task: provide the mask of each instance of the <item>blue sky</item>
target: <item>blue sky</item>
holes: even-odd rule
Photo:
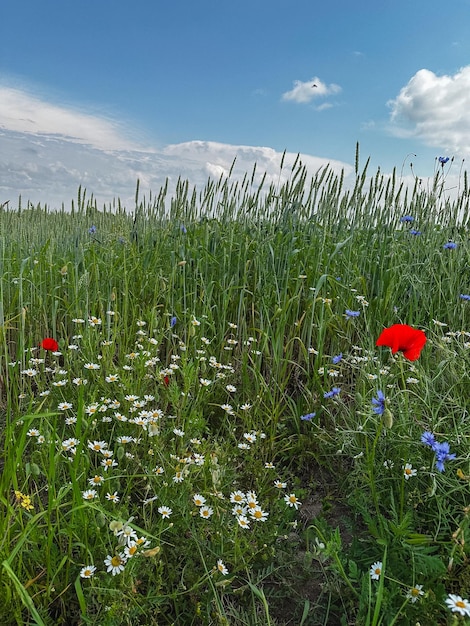
[[[455,165],[470,155],[470,0],[454,0],[448,4],[432,0],[360,1],[267,0],[229,1],[87,0],[71,3],[48,0],[19,0],[3,3],[0,13],[3,28],[0,43],[0,202],[10,200],[15,207],[18,195],[35,202],[68,203],[80,184],[104,202],[115,196],[131,198],[138,176],[146,189],[157,191],[167,175],[174,181],[180,175],[201,186],[208,176],[226,172],[236,154],[238,176],[255,162],[274,179],[278,174],[281,153],[286,150],[293,159],[298,152],[313,171],[326,162],[350,175],[357,140],[363,163],[370,155],[372,175],[378,166],[387,174],[394,166],[408,174],[410,160],[418,177],[432,176],[439,155],[455,156]]]

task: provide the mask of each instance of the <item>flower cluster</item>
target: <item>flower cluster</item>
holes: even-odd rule
[[[431,448],[435,454],[435,461],[436,469],[441,473],[445,471],[445,467],[444,463],[449,460],[452,460],[456,458],[456,453],[450,453],[450,445],[447,441],[441,442],[436,441],[433,433],[427,431],[422,434],[421,439],[422,443],[423,443]]]

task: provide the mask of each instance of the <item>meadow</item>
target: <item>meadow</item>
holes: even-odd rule
[[[468,556],[470,512],[470,249],[468,231],[470,193],[464,172],[457,193],[450,197],[445,180],[453,161],[437,160],[434,179],[405,189],[400,176],[369,175],[357,152],[355,188],[345,190],[342,177],[325,167],[311,178],[298,160],[285,184],[255,184],[255,170],[239,183],[222,178],[197,191],[181,180],[171,198],[166,187],[155,196],[141,199],[137,185],[135,207],[123,207],[119,201],[101,208],[82,188],[67,210],[51,211],[45,206],[3,204],[0,209],[0,424],[0,623],[7,625],[247,625],[272,626],[452,624],[470,623],[470,562]],[[401,338],[377,345],[381,332],[395,325],[425,332],[426,343],[417,349]]]

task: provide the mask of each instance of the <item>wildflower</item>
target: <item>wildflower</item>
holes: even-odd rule
[[[134,529],[126,523],[120,528],[115,533],[118,538],[119,536],[119,541],[120,545],[128,544],[133,541],[137,540],[137,535]],[[128,520],[129,523],[132,520]]]
[[[30,376],[28,377],[33,377],[37,375],[38,371],[32,368],[27,368],[29,369],[22,370],[21,373],[23,375]]]
[[[131,436],[124,435],[116,438],[117,443],[124,445],[131,443],[136,442],[135,438]]]
[[[144,537],[138,537],[140,538],[136,539],[135,544],[140,548],[145,548],[150,546],[151,545],[149,540]]]
[[[246,404],[242,404],[240,407],[241,410],[246,411],[253,407],[252,406],[252,405],[248,403],[244,403]]]
[[[172,480],[176,483],[180,483],[183,482],[184,478],[182,471],[176,471],[175,475]]]
[[[89,370],[98,370],[100,369],[100,365],[93,363],[86,363],[85,365],[84,363],[84,368],[88,369]]]
[[[287,487],[287,483],[283,482],[279,480],[275,480],[274,482],[274,486],[278,489],[284,489]]]
[[[119,380],[119,376],[117,374],[113,374],[105,377],[106,382],[112,383],[110,382],[116,382]]]
[[[36,429],[33,428],[29,430],[28,429],[27,436],[32,437],[39,437],[40,435],[40,431]]]
[[[58,410],[62,411],[67,410],[72,408],[73,406],[71,403],[67,402],[63,402],[58,404]]]
[[[256,442],[256,434],[253,432],[249,433],[244,433],[243,436],[250,444]]]
[[[96,226],[94,225],[93,225],[88,229],[88,233],[91,234],[95,234],[97,230]]]
[[[373,398],[372,397],[373,412],[377,414],[378,415],[383,415],[383,414],[385,410],[385,398],[384,393],[380,390],[377,391],[377,396]]]
[[[450,446],[448,442],[437,442],[432,432],[424,432],[421,438],[421,442],[430,447],[435,452],[436,458],[436,469],[440,472],[444,472],[445,468],[444,463],[448,460],[452,460],[456,458],[456,454],[450,452]]]
[[[275,469],[275,466],[273,462],[265,462],[265,466],[264,464],[265,469]]]
[[[404,478],[408,481],[410,477],[412,477],[416,476],[417,472],[417,470],[413,468],[411,464],[410,463],[406,463],[403,467],[404,474]]]
[[[108,444],[104,441],[98,441],[94,440],[96,441],[88,441],[88,447],[92,450],[97,452],[101,452],[108,447]]]
[[[433,448],[436,442],[434,435],[430,432],[424,432],[421,437],[421,442]]]
[[[331,391],[327,392],[324,393],[324,398],[333,398],[339,394],[341,390],[339,387],[333,387]]]
[[[293,507],[297,510],[299,506],[301,503],[293,493],[292,493],[288,495],[287,494],[284,496],[284,500],[288,506],[292,508]]]
[[[456,453],[450,453],[450,447],[448,442],[436,443],[434,449],[436,456],[436,469],[440,472],[445,472],[444,462],[447,460],[452,460],[456,458]]]
[[[44,338],[40,343],[40,347],[47,351],[55,352],[58,351],[59,346],[56,340],[52,338]]]
[[[103,459],[100,464],[103,466],[105,472],[106,471],[110,468],[112,468],[118,466],[118,463],[113,459],[108,457]]]
[[[465,301],[470,301],[470,295],[468,294],[460,294],[460,298]]]
[[[342,352],[337,355],[332,357],[332,362],[333,364],[337,364],[342,360],[343,356]]]
[[[232,406],[228,404],[222,404],[221,407],[228,415],[234,415],[234,411]]]
[[[409,215],[405,215],[400,218],[400,222],[405,223],[410,223],[414,221],[414,217]]]
[[[91,486],[101,486],[105,479],[102,477],[104,476],[96,475],[95,476],[89,479],[88,482]]]
[[[92,565],[91,565],[83,567],[80,571],[80,577],[83,578],[90,578],[94,575],[96,570],[96,566]]]
[[[376,346],[386,346],[391,347],[392,355],[401,350],[405,358],[411,361],[417,360],[426,342],[426,336],[423,331],[404,324],[395,324],[390,327],[383,330],[376,342]]]
[[[200,516],[205,519],[206,519],[210,518],[213,514],[213,512],[214,512],[212,508],[205,505],[204,505],[200,507],[199,512]]]
[[[217,560],[217,564],[216,566],[218,571],[223,575],[228,575],[229,572],[227,568],[221,559],[219,559]]]
[[[412,235],[414,236],[418,236],[421,235],[421,231],[420,231],[416,229],[412,229],[408,232]]]
[[[369,573],[372,580],[379,580],[380,576],[382,573],[382,568],[383,566],[382,562],[376,561],[378,562],[373,563],[370,569]]]
[[[23,507],[26,511],[34,510],[34,507],[31,502],[31,498],[30,496],[19,491],[15,491],[15,494],[16,500],[22,508]]]
[[[163,519],[168,518],[172,513],[172,509],[166,506],[159,506],[157,510],[161,515]]]
[[[451,241],[447,241],[443,246],[444,249],[447,249],[452,250],[457,248],[457,243]]]
[[[470,616],[470,604],[468,600],[462,598],[461,596],[453,594],[449,594],[447,599],[445,601],[449,609],[453,612],[458,613],[463,616]]]
[[[360,315],[360,311],[357,311],[346,309],[345,314],[346,318],[348,319],[357,317]]]
[[[262,522],[266,521],[269,514],[266,512],[262,510],[260,506],[256,505],[255,507],[250,509],[250,514],[252,518],[256,521],[260,521]]]
[[[98,496],[97,491],[94,489],[90,489],[82,492],[82,496],[84,500],[92,500]]]
[[[132,558],[136,554],[138,550],[138,546],[136,542],[134,541],[130,541],[127,546],[124,547],[124,552],[125,556],[127,559]]]
[[[206,387],[213,383],[212,382],[211,380],[203,378],[200,378],[200,384],[205,387]]]
[[[422,589],[423,585],[415,585],[409,589],[406,595],[406,598],[410,599],[412,603],[416,602],[420,596],[424,595],[424,593]]]
[[[117,492],[112,493],[114,494],[108,493],[106,495],[106,499],[116,504],[118,503],[120,499]]]
[[[245,529],[248,529],[250,525],[248,518],[244,515],[240,515],[237,519],[239,526]]]
[[[313,412],[301,416],[300,419],[304,421],[310,421],[315,417],[316,413],[317,412]]]
[[[200,507],[205,504],[206,500],[202,495],[198,494],[194,494],[193,499],[194,504],[199,507]]]
[[[256,493],[252,491],[246,493],[246,502],[249,508],[253,509],[258,505],[258,501]]]
[[[120,573],[124,570],[126,562],[124,555],[120,554],[116,554],[113,556],[108,555],[104,561],[104,562],[107,567],[107,572],[110,572],[114,576]]]
[[[231,393],[233,393],[237,391],[236,387],[232,385],[227,385],[226,388],[227,391]]]
[[[239,490],[231,493],[229,498],[231,503],[233,503],[237,504],[244,503],[246,500],[245,494]]]

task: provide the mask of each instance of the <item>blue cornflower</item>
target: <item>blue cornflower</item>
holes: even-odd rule
[[[440,472],[445,472],[444,462],[448,460],[452,460],[456,458],[456,454],[450,452],[450,446],[448,442],[444,442],[440,443],[436,442],[433,448],[436,454],[436,469]]]
[[[405,215],[400,218],[400,222],[405,223],[410,223],[414,221],[414,217],[410,215]]]
[[[332,357],[332,362],[333,364],[337,364],[342,360],[343,356],[342,352],[337,355]]]
[[[442,247],[445,249],[453,249],[457,248],[457,243],[450,241],[449,241]]]
[[[357,317],[360,315],[360,311],[355,311],[347,309],[346,308],[345,314],[348,319],[350,318]]]
[[[94,225],[93,225],[88,229],[88,233],[91,234],[95,234],[97,230],[96,226]]]
[[[340,394],[341,389],[337,387],[333,387],[331,391],[327,392],[324,393],[324,398],[332,398]]]
[[[425,444],[429,446],[434,451],[436,460],[436,469],[440,472],[445,472],[445,467],[444,465],[445,461],[452,460],[456,458],[456,454],[450,452],[450,444],[447,442],[443,442],[441,443],[436,441],[434,435],[430,432],[424,432],[421,437],[421,441]]]
[[[449,161],[449,157],[444,157],[440,156],[438,160],[442,167]]]
[[[372,398],[373,412],[377,414],[378,415],[383,415],[383,414],[385,410],[385,397],[384,393],[380,390],[377,391],[377,396]]]
[[[313,412],[301,416],[300,419],[304,421],[310,421],[315,417],[316,413],[317,412]]]
[[[184,234],[188,233],[187,232],[187,230],[184,224],[181,224],[180,227],[181,232]]]
[[[460,297],[461,299],[466,301],[470,301],[470,295],[466,294],[460,294]]]
[[[172,316],[170,322],[170,327],[172,328],[176,325],[177,321],[177,317],[176,316]]]
[[[412,229],[408,232],[412,235],[417,236],[421,235],[421,231],[414,229]]]
[[[434,449],[436,442],[435,438],[432,432],[427,431],[422,434],[421,438],[421,442],[430,447]]]

